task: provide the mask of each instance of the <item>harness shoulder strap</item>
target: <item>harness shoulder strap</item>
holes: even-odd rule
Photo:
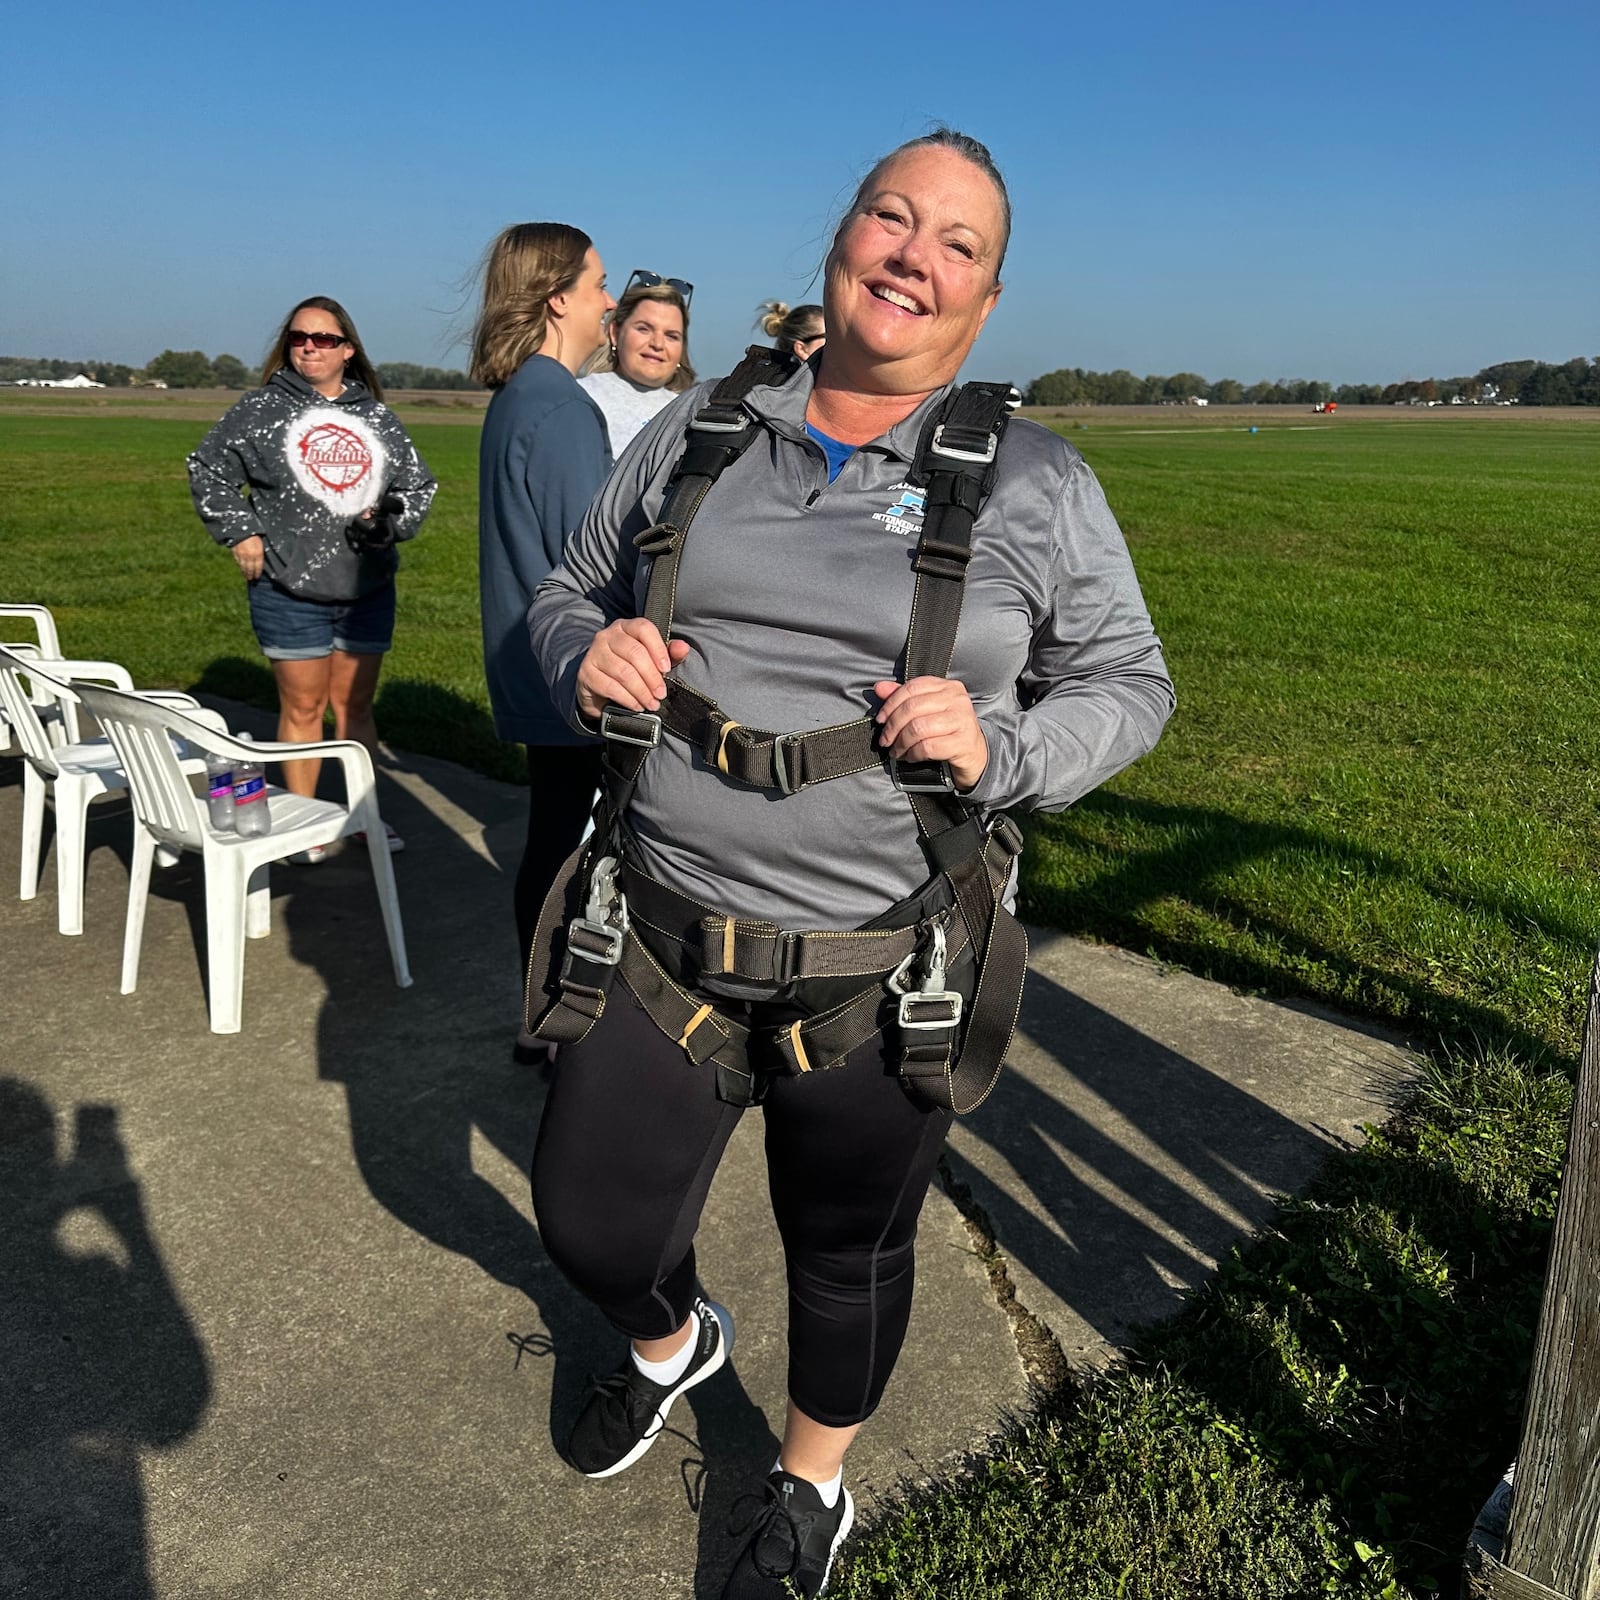
[[[655,623],[664,641],[671,637],[677,568],[684,540],[704,498],[722,474],[759,436],[761,426],[746,408],[743,401],[757,387],[785,383],[799,367],[799,358],[771,347],[750,346],[738,366],[718,383],[707,403],[697,410],[686,429],[686,447],[669,481],[659,521],[634,539],[639,551],[655,558],[649,580],[644,615]]]
[[[686,447],[669,479],[659,520],[633,540],[638,551],[654,558],[649,576],[643,615],[655,624],[664,641],[671,639],[677,576],[683,544],[704,499],[724,471],[754,443],[761,427],[743,403],[754,388],[784,383],[799,369],[799,357],[772,347],[752,345],[734,371],[719,381],[706,404],[698,409],[686,427]],[[599,720],[605,744],[604,771],[609,779],[608,796],[614,816],[624,810],[649,751],[659,743],[663,720],[657,715],[607,707]]]
[[[974,523],[995,483],[999,450],[1010,415],[1020,403],[1020,393],[1011,385],[973,382],[956,389],[924,425],[911,470],[911,479],[924,485],[925,511],[921,535],[912,561],[916,577],[911,621],[902,662],[902,682],[921,676],[947,676],[957,637]],[[891,769],[899,786],[911,793],[951,791],[953,786],[944,763],[894,764]]]

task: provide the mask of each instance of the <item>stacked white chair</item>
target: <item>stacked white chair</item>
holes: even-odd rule
[[[35,659],[59,659],[61,655],[58,632],[52,613],[42,605],[0,603],[0,646],[20,655]],[[11,730],[11,722],[4,705],[0,703],[0,751],[9,750],[18,740]],[[35,639],[12,641],[8,636],[16,630],[6,619],[16,619],[26,622],[34,632]],[[46,725],[54,743],[76,742],[77,733],[75,726],[69,739],[59,721],[52,721]]]
[[[24,795],[19,897],[26,901],[36,896],[40,868],[43,815],[47,797],[54,800],[59,932],[66,935],[82,935],[87,820],[90,803],[98,796],[126,789],[127,779],[114,749],[106,739],[80,740],[76,709],[83,680],[110,684],[127,692],[133,687],[127,670],[111,662],[29,658],[0,646],[0,700],[24,758]],[[149,691],[146,698],[184,709],[202,721],[224,727],[221,715],[202,709],[190,695],[166,691]],[[204,757],[186,748],[173,759],[186,774],[204,771]]]
[[[211,1031],[237,1033],[241,1023],[244,939],[265,937],[270,931],[269,863],[358,832],[364,831],[397,986],[411,986],[392,863],[378,806],[371,756],[360,743],[340,740],[298,744],[244,742],[180,712],[134,694],[84,686],[81,699],[113,743],[126,773],[136,819],[121,985],[124,994],[136,988],[150,871],[157,846],[200,853],[204,864]],[[206,804],[190,787],[172,744],[175,738],[200,749],[250,762],[332,758],[344,768],[347,805],[297,796],[274,786],[267,791],[272,831],[257,838],[219,832],[210,825]]]

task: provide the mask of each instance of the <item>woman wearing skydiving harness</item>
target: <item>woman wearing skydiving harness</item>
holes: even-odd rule
[[[332,706],[335,737],[355,739],[376,751],[377,737],[372,708],[383,657],[393,640],[397,543],[414,536],[438,487],[398,418],[382,402],[382,388],[346,310],[335,300],[317,295],[299,302],[286,317],[269,349],[261,383],[232,407],[187,459],[191,491],[198,512],[213,540],[229,549],[247,582],[252,626],[274,672],[280,703],[278,739],[298,744],[323,739],[324,712]],[[292,792],[314,794],[320,761],[285,762],[284,782]],[[322,859],[325,847],[317,846],[290,859],[306,865]],[[402,848],[401,839],[386,825],[391,852]]]
[[[1001,808],[1062,809],[1151,748],[1173,706],[1172,688],[1121,534],[1078,452],[1041,426],[1009,419],[1013,390],[953,381],[999,295],[1010,203],[987,149],[942,128],[879,161],[835,234],[825,268],[826,344],[812,361],[755,349],[731,378],[695,390],[653,422],[603,490],[530,612],[531,637],[557,703],[575,727],[603,734],[606,804],[570,881],[547,899],[530,973],[529,1024],[563,1046],[537,1139],[532,1188],[542,1238],[554,1261],[632,1343],[620,1369],[597,1385],[570,1437],[569,1460],[591,1477],[620,1472],[649,1449],[675,1399],[723,1365],[733,1342],[729,1313],[698,1293],[692,1236],[716,1166],[745,1105],[763,1106],[770,1193],[789,1272],[788,1409],[781,1448],[724,1594],[730,1600],[820,1591],[854,1516],[841,1465],[853,1436],[878,1404],[908,1328],[916,1221],[953,1112],[972,1109],[992,1087],[1015,1023],[1027,945],[1006,904],[1020,836]]]

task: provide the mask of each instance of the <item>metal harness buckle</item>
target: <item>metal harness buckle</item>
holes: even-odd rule
[[[628,711],[624,709],[608,706],[602,710],[600,718],[600,732],[603,737],[620,743],[654,749],[659,745],[662,728],[662,718],[656,713]],[[649,734],[641,736],[622,732],[614,727],[614,719],[627,718],[650,724]]]
[[[900,1029],[914,1032],[951,1030],[958,1026],[962,1015],[963,996],[944,987],[946,974],[946,938],[943,926],[936,922],[931,925],[932,941],[921,986],[914,990],[906,989],[905,983],[920,952],[913,951],[886,981],[891,992],[899,995],[897,1018]],[[939,1008],[944,1014],[931,1017],[918,1017],[918,1008]]]
[[[901,763],[890,755],[887,760],[891,780],[895,788],[904,793],[954,793],[955,785],[948,763],[941,761],[935,764],[938,775],[937,779],[930,781],[904,780],[900,772]]]
[[[741,409],[731,420],[727,420],[729,408],[709,406],[697,413],[688,425],[690,429],[701,432],[722,434],[742,432],[749,422],[749,418]],[[722,418],[715,415],[717,411],[722,411]]]
[[[796,791],[790,782],[785,750],[791,745],[796,745],[803,736],[800,732],[790,732],[777,735],[773,743],[773,766],[777,787],[782,794],[788,795]]]
[[[617,858],[607,855],[596,862],[584,915],[574,918],[568,927],[567,964],[576,957],[592,963],[615,966],[620,962],[630,924],[626,898],[616,883]],[[603,951],[575,950],[572,943],[572,933],[579,930],[605,942]]]
[[[941,455],[947,458],[986,465],[994,461],[998,447],[998,438],[994,432],[987,433],[987,449],[981,452],[941,444],[946,425],[940,424],[935,427],[929,453]]]

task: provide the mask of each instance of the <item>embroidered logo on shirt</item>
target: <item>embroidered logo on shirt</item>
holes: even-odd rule
[[[873,514],[872,520],[882,523],[887,531],[904,536],[920,535],[925,508],[925,492],[919,487],[905,481],[892,486],[891,492],[898,492],[898,499],[887,509]]]
[[[288,463],[298,484],[307,494],[334,511],[356,516],[376,503],[385,474],[386,457],[383,446],[366,421],[350,412],[319,408],[305,413],[291,424],[284,439]]]

